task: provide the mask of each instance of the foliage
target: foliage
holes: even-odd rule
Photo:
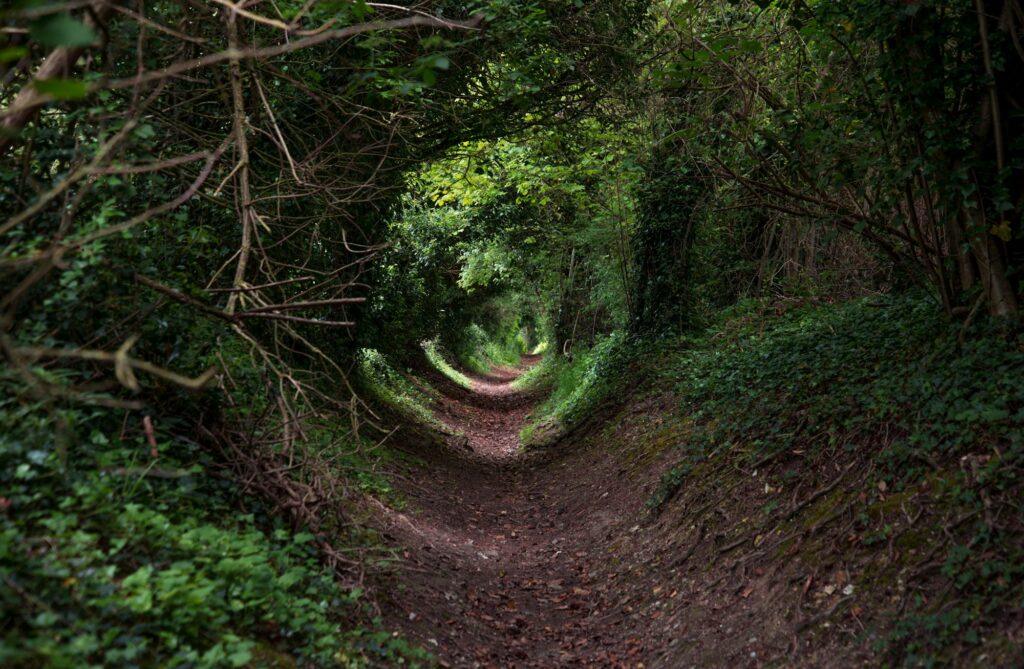
[[[81,408],[60,410],[60,432],[51,432],[52,417],[40,403],[19,406],[14,395],[0,406],[3,503],[0,530],[0,573],[5,585],[0,596],[5,622],[0,643],[0,662],[10,667],[144,665],[218,667],[307,663],[323,666],[360,666],[376,658],[399,657],[404,650],[371,640],[371,635],[351,621],[362,616],[361,592],[341,586],[321,564],[312,533],[294,532],[260,500],[242,501],[229,481],[211,475],[217,465],[208,450],[158,421],[154,448],[143,433],[108,420],[102,410]]]
[[[685,328],[692,317],[694,284],[692,267],[695,227],[700,223],[697,213],[698,202],[701,197],[700,187],[687,168],[668,152],[661,150],[648,161],[646,176],[636,195],[641,207],[640,219],[632,238],[634,264],[631,285],[633,292],[631,330],[647,334]]]
[[[472,381],[464,373],[453,367],[449,360],[436,341],[431,341],[424,344],[423,349],[427,359],[431,365],[451,380],[464,388],[468,389],[472,387]]]
[[[640,171],[630,153],[638,137],[593,120],[573,128],[538,128],[497,141],[464,143],[439,160],[427,164],[409,180],[410,190],[390,226],[393,242],[373,276],[378,289],[370,305],[374,326],[364,332],[368,339],[399,354],[416,343],[443,335],[447,348],[479,370],[482,366],[470,360],[481,343],[468,338],[474,325],[494,329],[487,335],[507,348],[522,324],[535,333],[536,340],[561,338],[559,342],[584,334],[580,322],[588,324],[587,337],[626,321],[628,244],[633,215],[630,193]],[[493,362],[509,363],[513,360],[492,350]]]
[[[358,382],[365,395],[373,400],[395,408],[405,413],[407,418],[438,426],[438,422],[429,409],[433,397],[429,390],[414,385],[407,376],[398,371],[380,352],[372,349],[363,349],[360,353]],[[440,356],[430,355],[434,348],[427,346],[428,354],[432,361],[441,360]]]
[[[574,428],[622,390],[629,377],[625,372],[628,366],[636,361],[642,348],[632,345],[620,331],[600,340],[589,350],[578,352],[571,361],[548,355],[535,376],[529,379],[529,383],[550,388],[550,394],[532,414],[532,422],[523,428],[521,435],[524,444],[530,445],[534,434],[544,425],[554,425],[561,433]]]
[[[1019,473],[1024,443],[1024,385],[1016,372],[1024,363],[1019,341],[1007,341],[984,324],[966,336],[946,323],[931,300],[914,294],[884,299],[864,299],[838,306],[798,306],[777,317],[760,302],[749,302],[730,310],[708,332],[663,345],[659,359],[663,378],[672,382],[681,401],[680,412],[693,426],[679,452],[679,464],[667,473],[648,505],[656,510],[675,494],[700,464],[725,453],[755,468],[797,452],[803,461],[867,458],[863,470],[877,469],[866,484],[893,492],[930,489],[936,504],[955,518],[988,517],[968,523],[952,542],[941,546],[942,571],[956,594],[949,602],[915,595],[907,612],[898,616],[887,638],[887,651],[909,667],[951,658],[977,644],[1024,595],[1020,529],[1015,522],[992,520],[995,504],[1009,512],[1022,483]],[[972,461],[985,464],[977,471],[963,465]]]
[[[494,212],[492,231],[454,249],[445,226],[461,216],[425,211],[401,233],[380,214],[397,208],[406,173],[455,147],[528,129],[553,113],[578,114],[619,77],[634,54],[622,48],[646,11],[645,1],[577,3],[561,0],[420,3],[414,10],[390,3],[285,1],[234,8],[211,3],[22,2],[4,6],[0,133],[0,338],[3,439],[3,664],[64,666],[116,664],[215,666],[298,662],[314,666],[422,658],[369,623],[337,555],[325,537],[361,550],[361,534],[344,512],[352,495],[389,493],[372,469],[382,455],[363,440],[377,437],[367,401],[400,402],[422,419],[425,401],[401,374],[401,358],[441,332],[460,333],[476,316],[461,309],[515,272],[524,252],[496,273],[488,262],[508,254],[490,240],[504,213]],[[511,361],[523,321],[518,313],[488,351],[491,358]],[[318,490],[296,507],[289,493],[304,487]],[[466,261],[460,281],[435,278]],[[426,252],[420,233],[431,230],[438,244]],[[415,258],[425,270],[409,272],[403,265]]]
[[[1015,345],[993,336],[974,336],[960,343],[957,330],[948,328],[929,300],[913,297],[863,299],[837,308],[799,308],[767,323],[755,302],[754,312],[729,321],[727,330],[710,332],[674,361],[672,373],[689,415],[714,425],[710,441],[724,444],[741,438],[751,447],[749,457],[754,461],[785,449],[797,439],[804,448],[837,448],[849,433],[870,433],[888,424],[903,435],[877,454],[885,463],[886,481],[897,486],[919,479],[929,471],[928,459],[958,457],[995,438],[995,443],[1008,448],[1022,436],[1005,429],[1024,417],[1016,408],[1024,389],[1008,371],[1024,362]]]
[[[1011,111],[1024,69],[1024,60],[1012,45],[1021,20],[1016,2],[997,1],[974,3],[925,0],[901,3],[705,2],[666,3],[660,7],[661,30],[652,36],[655,52],[663,54],[649,70],[662,114],[661,144],[673,144],[683,166],[698,178],[730,187],[716,190],[714,209],[730,217],[749,208],[765,218],[768,256],[782,254],[780,272],[803,265],[814,274],[823,261],[871,280],[877,261],[857,247],[863,244],[935,292],[949,313],[970,303],[980,291],[992,314],[1012,315],[1015,310],[1021,236],[1011,222],[1019,219],[1019,157],[1021,130],[1019,115]],[[853,253],[870,262],[847,263]]]

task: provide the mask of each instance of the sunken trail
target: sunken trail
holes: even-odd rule
[[[460,666],[636,666],[642,659],[650,666],[665,665],[679,631],[677,618],[661,614],[661,598],[646,602],[673,575],[644,566],[660,559],[658,542],[651,542],[655,555],[638,549],[635,521],[662,468],[633,467],[580,435],[544,454],[520,455],[518,436],[538,398],[515,388],[514,380],[538,359],[526,357],[522,368],[497,368],[487,376],[473,375],[470,391],[435,373],[430,380],[443,398],[436,404],[437,417],[456,434],[443,449],[430,444],[416,450],[416,460],[394,479],[410,505],[403,512],[389,511],[383,519],[385,533],[404,556],[394,581],[381,588],[386,624],[436,653],[443,665]]]

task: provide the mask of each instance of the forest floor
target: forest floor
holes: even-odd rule
[[[456,435],[447,447],[421,447],[393,478],[407,504],[402,510],[388,509],[380,520],[382,532],[404,559],[381,591],[385,625],[434,653],[443,667],[632,667],[747,666],[792,661],[791,631],[779,627],[782,605],[762,582],[765,571],[753,563],[739,574],[709,565],[710,555],[695,551],[704,536],[680,526],[678,514],[654,520],[644,507],[670,463],[656,448],[621,448],[621,444],[651,444],[651,430],[661,430],[673,398],[660,393],[641,394],[549,449],[524,455],[519,452],[519,434],[538,398],[514,389],[513,380],[535,361],[527,358],[521,369],[498,368],[487,376],[473,375],[471,392],[436,374],[428,381],[442,393],[436,416]],[[805,655],[800,663],[813,665],[828,656],[827,641]],[[743,500],[733,505],[737,513],[745,512]]]

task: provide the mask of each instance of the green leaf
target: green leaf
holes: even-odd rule
[[[91,28],[66,13],[62,13],[44,17],[32,23],[30,30],[30,37],[39,44],[55,47],[77,47],[90,45],[96,41],[96,34]]]
[[[999,224],[991,227],[990,232],[995,236],[1001,239],[1005,242],[1009,242],[1012,238],[1012,230],[1008,222],[1004,220]]]
[[[55,79],[38,80],[33,83],[34,87],[41,93],[49,95],[58,100],[75,100],[85,98],[88,93],[88,86],[84,81],[72,79],[67,79],[53,78]]]
[[[241,667],[247,665],[252,659],[252,655],[251,651],[248,647],[244,647],[232,652],[227,658],[232,667]]]
[[[17,46],[9,46],[11,47],[0,48],[0,64],[6,63],[18,60],[28,53],[28,48]]]
[[[739,45],[740,50],[745,53],[760,53],[764,48],[762,44],[757,40],[742,40]]]

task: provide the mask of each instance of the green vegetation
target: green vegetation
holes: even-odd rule
[[[860,489],[873,496],[881,489],[919,510],[933,504],[942,510],[943,524],[962,519],[953,536],[933,538],[936,562],[956,593],[934,600],[923,591],[910,597],[909,609],[886,636],[885,647],[895,660],[914,666],[952,659],[978,645],[1024,597],[1023,536],[1015,521],[1021,489],[1020,462],[1024,440],[1024,389],[1019,372],[1024,363],[1020,337],[1008,339],[979,327],[966,338],[961,328],[942,319],[931,300],[911,294],[894,298],[868,297],[839,306],[798,306],[779,316],[766,314],[764,303],[750,303],[733,310],[700,337],[683,339],[676,350],[657,357],[681,402],[680,412],[693,421],[679,450],[680,463],[665,475],[649,507],[659,510],[681,487],[694,484],[693,474],[701,464],[717,458],[740,458],[750,468],[763,471],[772,461],[831,462],[856,462]],[[883,543],[890,536],[865,515],[862,526],[867,533],[881,529]],[[770,509],[767,524],[785,522],[783,510]]]
[[[523,429],[521,436],[523,442],[528,445],[537,429],[544,424],[553,427],[560,432],[565,432],[599,409],[613,391],[621,390],[625,364],[636,353],[632,347],[628,349],[620,332],[598,341],[588,351],[580,352],[570,361],[553,357],[546,358],[544,362],[536,367],[534,374],[521,377],[520,382],[521,387],[541,386],[550,388],[550,394],[534,413],[532,422]]]
[[[1021,513],[1024,395],[1021,302],[1024,297],[1024,14],[1020,0],[731,0],[429,0],[413,3],[267,1],[210,3],[19,0],[0,8],[0,285],[0,664],[7,666],[363,666],[430,663],[428,654],[382,626],[363,580],[386,572],[396,549],[370,512],[399,498],[385,470],[406,427],[444,434],[444,396],[425,376],[437,372],[470,391],[475,377],[543,358],[511,386],[538,401],[520,435],[525,458],[586,432],[640,392],[672,397],[671,419],[687,426],[648,509],[661,514],[694,479],[712,480],[720,463],[813,483],[826,462],[849,466],[851,484],[806,506],[819,517],[858,504],[855,554],[920,540],[936,547],[912,591],[895,608],[879,598],[864,619],[887,632],[878,649],[895,665],[961,664],[1009,638],[1024,597]],[[919,514],[921,529],[893,531],[894,497]],[[755,521],[791,529],[796,517],[779,505],[762,508]],[[897,572],[877,566],[874,585]]]
[[[714,424],[710,432],[695,441],[718,444],[743,442],[752,464],[798,445],[810,458],[822,450],[859,448],[858,438],[877,435],[890,425],[892,439],[876,450],[883,465],[877,475],[896,490],[927,475],[940,462],[954,462],[965,453],[1007,449],[1002,457],[1014,457],[1013,446],[1023,438],[1020,409],[1024,388],[1014,371],[1024,363],[1018,341],[977,334],[960,342],[960,328],[944,322],[929,299],[914,295],[895,298],[875,297],[856,300],[838,307],[797,307],[781,317],[765,317],[763,305],[749,305],[742,315],[731,314],[724,327],[686,344],[688,351],[672,356],[672,369],[664,372],[674,379],[687,416]]]
[[[432,397],[427,389],[414,385],[410,378],[396,370],[378,351],[371,349],[363,349],[360,353],[358,380],[364,393],[378,402],[394,407],[405,413],[407,418],[437,425],[437,422],[429,408]],[[432,362],[436,360],[435,365],[441,362],[440,356],[430,356]],[[425,347],[427,351],[432,351],[433,347]]]
[[[602,34],[623,45],[643,3],[607,3],[580,17],[571,3],[443,2],[415,10],[363,2],[250,4],[244,13],[213,3],[45,3],[29,0],[4,6],[0,69],[4,78],[0,173],[0,295],[2,522],[0,664],[16,666],[184,665],[201,666],[378,664],[405,654],[403,642],[376,628],[354,576],[377,566],[382,548],[350,513],[364,494],[387,498],[391,491],[375,469],[385,455],[377,445],[391,433],[371,405],[399,404],[411,418],[428,419],[429,396],[410,384],[403,371],[422,342],[469,325],[456,294],[487,279],[481,263],[444,287],[429,274],[483,249],[484,237],[459,248],[450,233],[438,234],[435,255],[425,252],[427,224],[401,226],[380,213],[406,206],[400,192],[411,165],[444,155],[451,147],[528,128],[530,116],[584,106],[625,61],[590,38]],[[518,326],[492,341],[476,366],[514,362],[524,344]],[[409,253],[427,269],[409,272]]]
[[[10,667],[148,665],[219,667],[299,662],[355,665],[401,656],[406,652],[383,633],[349,632],[346,622],[364,616],[360,590],[344,588],[322,564],[315,536],[307,531],[296,532],[279,518],[268,517],[268,505],[258,497],[244,500],[233,483],[213,474],[223,467],[210,450],[158,423],[151,446],[144,435],[120,425],[104,425],[102,410],[62,410],[63,433],[52,433],[50,416],[42,405],[20,407],[8,399],[3,404],[0,444],[4,520],[0,537],[0,565],[4,581],[0,602],[7,613],[0,662]],[[359,461],[353,453],[338,462],[351,467]],[[332,527],[326,518],[320,530]]]

